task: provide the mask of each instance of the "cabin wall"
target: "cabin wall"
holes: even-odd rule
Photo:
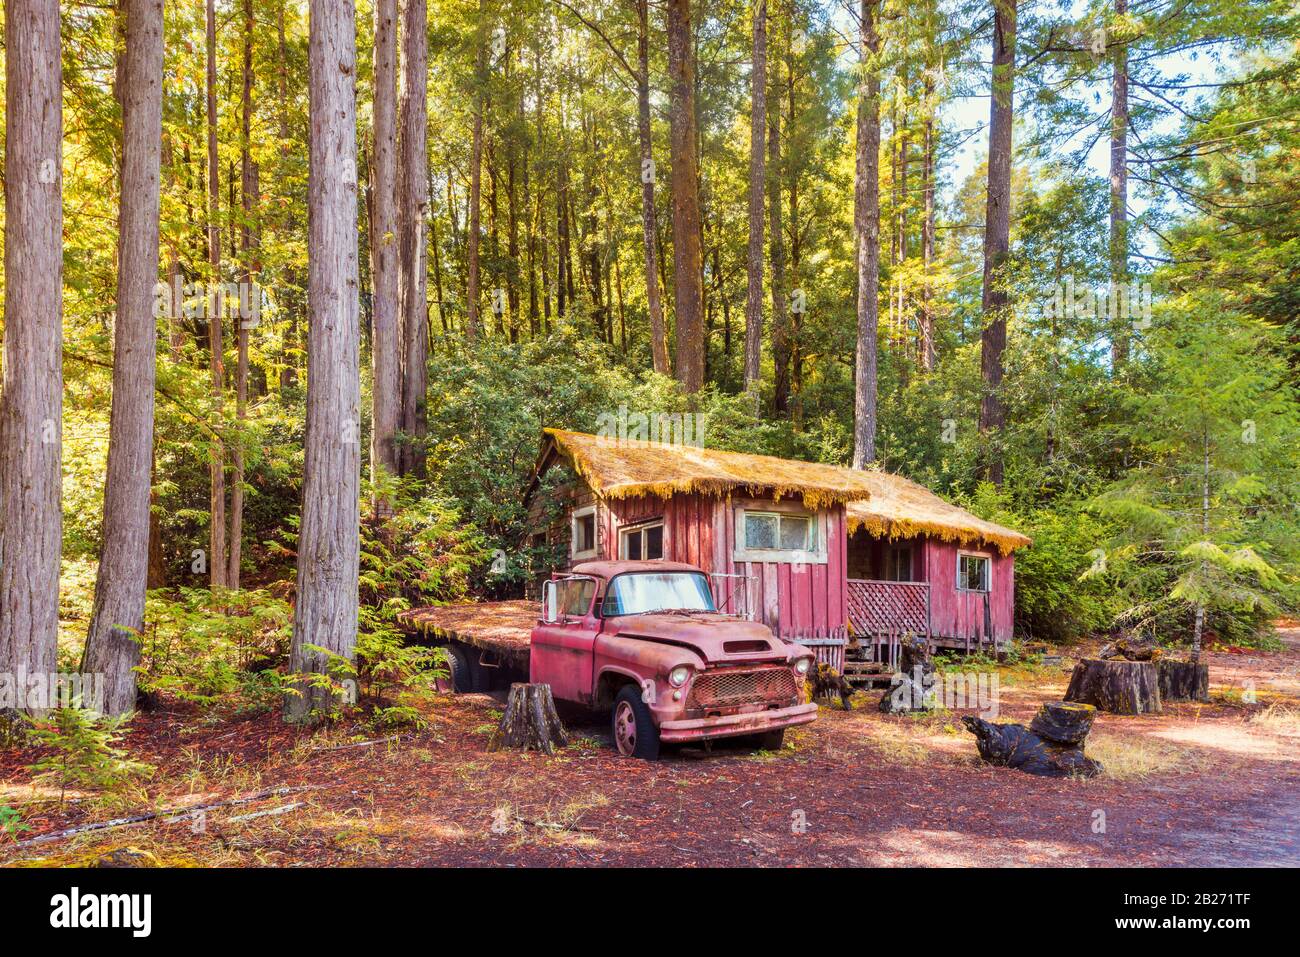
[[[999,643],[1009,642],[1012,638],[1014,617],[1014,556],[1003,556],[994,549],[960,547],[954,543],[929,540],[926,547],[927,577],[930,583],[932,638],[947,639],[963,644],[968,640],[972,648],[992,639]],[[990,556],[990,590],[987,594],[962,591],[957,588],[957,562],[959,551]]]

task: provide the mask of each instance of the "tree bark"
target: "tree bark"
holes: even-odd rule
[[[541,751],[549,755],[554,754],[557,747],[564,747],[568,742],[567,733],[556,711],[550,684],[514,683],[510,689],[505,713],[489,741],[489,751],[495,751],[504,748]]]
[[[1182,661],[1166,658],[1161,658],[1156,661],[1161,700],[1166,702],[1177,701],[1192,701],[1207,702],[1209,698],[1209,684],[1208,665],[1190,661]]]
[[[749,225],[747,255],[747,281],[744,379],[746,391],[757,393],[761,378],[761,350],[763,319],[764,237],[765,205],[766,111],[767,66],[766,61],[767,32],[766,28],[767,0],[759,0],[753,15],[753,61],[751,73],[751,112],[749,190]]]
[[[877,380],[879,261],[879,159],[880,133],[879,100],[880,89],[879,46],[874,20],[878,0],[862,0],[860,7],[861,87],[858,116],[854,220],[857,263],[857,334],[855,376],[855,414],[853,468],[862,468],[876,459],[875,440],[877,421]]]
[[[5,8],[6,55],[4,344],[3,385],[0,394],[0,671],[47,673],[55,671],[62,521],[61,500],[62,339],[62,147],[60,11],[55,0],[7,0]]]
[[[670,87],[670,146],[672,169],[674,292],[676,332],[676,376],[684,391],[691,394],[702,389],[704,376],[703,286],[695,89],[694,36],[689,0],[667,0],[667,21]]]
[[[251,155],[252,92],[254,83],[253,60],[253,36],[255,23],[252,0],[242,0],[244,17],[241,122],[241,278],[243,285],[239,298],[238,319],[235,330],[237,349],[236,382],[236,414],[239,430],[232,454],[232,475],[230,505],[229,559],[226,584],[233,589],[240,588],[245,470],[244,449],[244,426],[246,422],[249,381],[249,332],[260,320],[260,289],[256,284],[258,270],[253,261],[259,237],[254,224],[259,191],[257,170]]]
[[[381,471],[392,477],[401,471],[396,437],[402,408],[401,364],[399,326],[399,297],[400,281],[398,256],[397,195],[397,0],[377,0],[375,11],[373,135],[374,169],[372,188],[371,253],[373,277],[372,359],[372,441],[370,453],[372,482]],[[388,504],[376,494],[373,507],[377,515],[388,510]]]
[[[1153,662],[1120,660],[1082,659],[1075,666],[1064,700],[1092,705],[1101,711],[1118,714],[1158,713],[1162,710],[1157,668]]]
[[[158,271],[163,49],[163,0],[124,0],[125,39],[120,82],[123,116],[123,161],[119,223],[117,305],[114,332],[113,386],[107,470],[104,494],[104,530],[93,606],[82,663],[83,672],[103,675],[103,713],[119,716],[135,709],[139,634],[143,628],[150,553],[150,490],[152,470],[156,332],[153,304]]]
[[[481,215],[481,178],[484,124],[487,42],[485,0],[480,0],[478,11],[476,66],[475,71],[475,103],[471,145],[467,251],[467,318],[465,332],[466,338],[472,342],[481,332],[480,304],[480,265],[479,258]]]
[[[979,426],[982,442],[982,473],[987,480],[1001,486],[1004,471],[1001,432],[1005,422],[1005,411],[1001,395],[1009,302],[1006,270],[1009,253],[1013,111],[1015,66],[1017,0],[992,0],[994,9],[993,55],[983,269],[981,359],[982,389]]]
[[[404,378],[402,406],[402,429],[409,441],[403,456],[407,472],[423,480],[425,473],[424,440],[427,434],[428,346],[425,218],[428,210],[427,24],[427,0],[407,0],[403,23],[403,83],[401,103],[400,178],[400,319],[404,344]]]
[[[219,168],[217,142],[216,44],[215,0],[206,0],[206,115],[207,137],[209,290],[206,309],[213,407],[219,430],[224,407],[223,296],[220,291],[221,275],[221,248]],[[211,587],[224,587],[226,583],[226,531],[224,443],[217,433],[212,440],[210,468],[210,527],[208,565]]]
[[[773,55],[771,74],[774,108],[768,110],[768,152],[767,169],[768,191],[769,242],[772,271],[770,290],[773,308],[772,312],[771,335],[774,366],[773,407],[777,415],[784,415],[788,409],[789,391],[789,377],[788,364],[790,334],[787,309],[785,236],[783,222],[781,122],[781,111],[779,107],[780,71],[780,58]]]
[[[1126,361],[1128,350],[1127,316],[1118,308],[1119,292],[1128,283],[1127,156],[1127,141],[1129,117],[1128,100],[1128,47],[1126,42],[1114,42],[1112,78],[1111,138],[1110,145],[1110,244],[1112,330],[1112,367],[1117,370]],[[1129,0],[1114,0],[1115,17],[1123,18],[1127,13]]]
[[[637,128],[642,166],[641,173],[641,194],[643,247],[653,366],[655,371],[663,375],[671,374],[660,288],[656,238],[658,229],[656,220],[655,191],[656,179],[653,152],[649,72],[649,0],[636,0],[638,23],[638,72],[636,78],[638,111]]]
[[[310,11],[309,44],[310,100],[308,278],[309,316],[308,383],[302,517],[298,542],[297,589],[290,673],[329,673],[331,659],[312,645],[349,661],[353,660],[358,622],[359,509],[360,456],[359,433],[359,358],[355,98],[355,13],[352,0],[315,0]],[[285,720],[298,723],[335,707],[339,699],[330,689],[299,680],[285,702]]]

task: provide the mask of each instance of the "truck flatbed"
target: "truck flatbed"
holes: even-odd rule
[[[398,619],[408,627],[430,638],[448,641],[457,641],[491,653],[505,664],[528,671],[531,632],[538,619],[540,606],[536,600],[514,600],[494,602],[479,602],[414,608],[399,614]]]

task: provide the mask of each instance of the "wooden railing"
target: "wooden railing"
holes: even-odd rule
[[[930,638],[930,594],[929,583],[847,579],[849,625],[855,636],[900,636],[908,634]]]

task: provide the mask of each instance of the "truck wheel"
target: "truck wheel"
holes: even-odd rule
[[[657,760],[660,749],[659,729],[654,725],[650,710],[642,699],[640,688],[635,685],[627,685],[618,694],[614,703],[612,719],[612,733],[614,746],[620,755],[649,760]]]
[[[781,728],[754,735],[751,739],[756,748],[765,751],[780,751],[784,744],[785,729]]]
[[[437,679],[437,690],[458,693],[467,693],[473,690],[472,683],[472,673],[469,659],[462,647],[452,644],[444,647],[448,676],[444,679]]]

